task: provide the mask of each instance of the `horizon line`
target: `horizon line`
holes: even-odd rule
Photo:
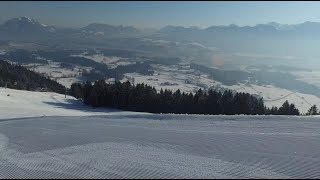
[[[274,24],[285,25],[289,25],[287,26],[294,25],[298,25],[306,23],[320,23],[320,20],[319,22],[311,21],[306,21],[299,23],[291,24],[283,23],[279,23],[275,21],[270,21],[272,22],[260,23],[253,25],[240,25],[233,23],[229,24],[217,25],[219,24],[213,25],[211,25],[206,27],[202,27],[194,25],[187,26],[177,25],[173,25],[169,24],[161,27],[156,28],[154,27],[141,27],[133,25],[127,25],[123,24],[117,25],[109,23],[99,22],[93,22],[83,26],[74,27],[59,25],[50,25],[46,24],[49,26],[53,26],[61,28],[82,28],[92,24],[102,24],[107,25],[116,26],[133,27],[139,29],[161,29],[169,26],[173,27],[192,28],[196,28],[202,30],[207,29],[211,27],[218,27],[216,26],[224,27],[228,27],[232,26],[239,27],[254,27],[260,25],[266,25],[274,23]],[[28,16],[18,16],[20,17],[11,18],[3,21],[2,25],[11,20],[25,17],[25,18],[29,18],[38,22],[41,23],[37,18],[35,18]]]

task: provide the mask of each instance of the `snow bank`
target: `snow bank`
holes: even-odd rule
[[[128,112],[103,108],[92,108],[88,106],[83,105],[83,103],[75,98],[71,96],[64,96],[66,95],[50,92],[38,92],[28,91],[0,88],[0,119],[15,118],[28,117],[51,116],[88,116],[95,115],[118,114],[136,114],[136,112]]]

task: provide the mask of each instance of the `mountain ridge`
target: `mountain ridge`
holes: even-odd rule
[[[261,23],[251,26],[246,25],[242,26],[234,24],[224,25],[212,25],[205,28],[201,28],[193,25],[188,27],[184,26],[167,25],[163,27],[159,28],[153,28],[151,29],[156,29],[158,30],[171,28],[183,30],[189,29],[192,30],[206,30],[214,28],[222,28],[226,29],[231,28],[256,28],[264,26],[265,27],[272,27],[276,29],[283,29],[279,27],[289,27],[293,28],[301,26],[309,26],[314,25],[312,26],[319,25],[320,27],[320,22],[316,22],[306,21],[301,23],[293,24],[284,24],[272,21],[273,22]],[[86,29],[90,28],[94,26],[100,26],[100,28],[107,28],[125,30],[129,29],[132,30],[138,30],[138,28],[134,26],[130,26],[120,25],[118,26],[105,23],[101,23],[93,22],[85,26],[79,28],[69,27],[63,27],[65,28],[60,27],[59,29]],[[48,25],[42,24],[31,17],[23,16],[24,17],[19,17],[6,20],[3,24],[0,24],[0,26],[5,26],[12,22],[17,21],[24,22],[28,22],[32,24],[36,24],[41,26],[44,27],[52,27],[57,28],[52,25]]]

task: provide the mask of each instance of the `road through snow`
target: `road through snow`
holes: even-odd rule
[[[28,118],[0,120],[0,178],[320,178],[320,117],[256,116],[215,116],[191,115],[115,114],[103,116],[61,117]]]

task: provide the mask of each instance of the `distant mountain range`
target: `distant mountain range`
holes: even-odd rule
[[[320,22],[310,22],[308,21],[303,23],[291,25],[285,24],[280,24],[275,22],[271,22],[266,24],[258,24],[254,26],[239,26],[234,24],[223,26],[211,26],[207,28],[201,29],[195,26],[188,27],[168,25],[158,30],[152,30],[158,33],[175,33],[208,32],[264,32],[262,33],[269,32],[319,32],[320,30]],[[8,20],[0,26],[0,28],[3,32],[3,30],[9,31],[13,33],[19,32],[19,33],[42,32],[52,33],[56,33],[60,29],[53,26],[43,24],[29,17],[20,17]],[[113,34],[120,33],[118,34],[139,33],[144,31],[131,26],[115,26],[107,24],[97,23],[93,23],[78,29],[78,32],[81,32],[89,34],[95,34],[104,35]],[[74,30],[74,28],[69,28]]]
[[[273,22],[265,24],[258,24],[254,26],[238,26],[233,24],[226,26],[212,26],[202,29],[194,26],[190,27],[174,26],[169,25],[157,30],[141,29],[131,26],[116,26],[98,23],[93,23],[81,28],[59,28],[52,26],[43,24],[29,17],[12,18],[1,25],[0,26],[0,40],[11,40],[40,41],[49,45],[56,44],[60,44],[72,46],[89,45],[112,48],[120,48],[146,50],[160,53],[171,52],[186,52],[190,54],[193,48],[185,50],[185,46],[181,48],[180,44],[200,44],[202,48],[206,50],[213,49],[218,49],[225,52],[234,52],[259,53],[279,55],[291,55],[295,54],[301,56],[314,56],[320,57],[318,49],[320,40],[320,22],[305,22],[300,24],[290,25]],[[165,45],[159,45],[159,42],[170,42]],[[147,38],[153,40],[147,42],[142,40]],[[197,54],[203,54],[203,52],[197,52]]]
[[[14,18],[7,21],[1,26],[1,29],[13,32],[27,33],[34,32],[55,32],[56,30],[57,29],[53,26],[50,26],[42,24],[28,17],[21,17],[19,18]]]
[[[159,32],[171,33],[176,32],[212,32],[226,31],[233,32],[304,32],[319,31],[320,29],[320,23],[318,22],[310,22],[309,21],[299,24],[290,25],[286,24],[280,24],[275,22],[271,22],[266,24],[258,24],[254,26],[240,26],[233,24],[225,26],[211,26],[207,28],[201,29],[197,27],[193,26],[188,28],[180,26],[166,26],[160,29]]]
[[[105,35],[105,33],[115,34],[116,33],[137,33],[139,30],[131,26],[114,26],[106,24],[92,23],[93,24],[89,24],[89,25],[82,28],[81,27],[82,32],[89,33],[89,34],[96,33],[100,33],[103,35]]]

